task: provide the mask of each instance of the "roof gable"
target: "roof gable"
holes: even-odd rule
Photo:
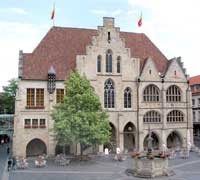
[[[56,72],[56,80],[65,80],[69,73],[76,68],[76,55],[84,55],[86,52],[86,46],[92,43],[92,36],[97,36],[98,33],[97,30],[87,29],[74,28],[52,27],[36,48],[31,54],[23,53],[23,68],[22,79],[28,79],[47,80],[48,71],[52,65]],[[154,60],[155,65],[159,72],[164,72],[167,66],[167,59],[153,43],[149,39],[146,35],[138,33],[120,32],[120,37],[124,39],[126,48],[130,48],[132,57],[140,58],[141,69],[143,66],[146,58],[150,56]]]
[[[144,65],[141,71],[140,79],[142,80],[149,81],[147,80],[152,81],[160,81],[160,78],[159,73],[156,66],[155,65],[154,61],[150,58],[148,58],[144,61]]]
[[[187,81],[187,76],[185,72],[185,68],[184,70],[183,65],[180,58],[175,58],[169,61],[167,71],[166,71],[164,80],[167,81]]]

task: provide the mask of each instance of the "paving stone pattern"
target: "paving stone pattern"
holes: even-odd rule
[[[85,161],[81,162],[77,161],[73,161],[67,166],[62,167],[55,164],[53,160],[48,160],[48,164],[47,167],[41,168],[36,168],[33,163],[35,159],[29,159],[29,168],[25,170],[14,170],[10,173],[9,180],[68,180],[140,180],[146,180],[143,178],[137,178],[125,175],[125,170],[132,167],[132,160],[129,156],[124,162],[119,162],[114,160],[112,154],[110,157],[98,156],[93,156],[90,161]],[[170,168],[174,170],[176,174],[175,176],[158,178],[153,178],[153,180],[200,180],[200,158],[197,154],[192,152],[190,155],[189,159],[181,159],[178,157],[173,160],[169,160],[169,164]]]

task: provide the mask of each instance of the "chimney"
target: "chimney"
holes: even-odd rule
[[[103,17],[103,26],[106,27],[110,28],[114,27],[114,18],[110,17]]]
[[[23,68],[23,52],[21,49],[19,52],[19,57],[18,70],[18,77],[21,78],[22,78]]]

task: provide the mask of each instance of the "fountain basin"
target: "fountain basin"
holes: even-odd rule
[[[168,168],[168,158],[155,158],[151,159],[147,158],[134,158],[133,163],[134,161],[133,170],[133,175],[137,177],[141,177],[148,178],[160,176],[168,176],[169,173]]]

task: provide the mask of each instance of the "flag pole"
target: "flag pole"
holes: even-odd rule
[[[54,0],[53,9],[54,13],[53,22],[53,28],[55,25],[55,2]]]

